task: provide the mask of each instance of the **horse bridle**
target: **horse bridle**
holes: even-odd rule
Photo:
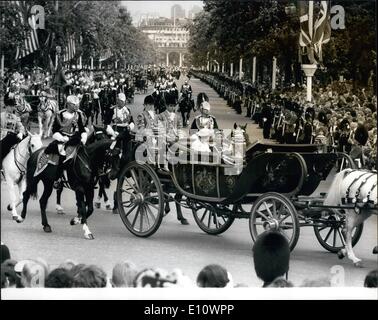
[[[26,166],[23,166],[17,159],[17,155],[18,143],[14,148],[14,159],[16,166],[22,175],[24,175],[26,171]],[[31,140],[31,136],[29,136],[28,148],[29,156],[32,152],[32,150],[30,144]],[[27,158],[23,156],[19,151],[18,153],[23,159],[27,159]],[[21,165],[23,168],[22,170],[20,167]]]

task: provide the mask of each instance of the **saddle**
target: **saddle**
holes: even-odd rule
[[[46,168],[49,164],[56,165],[58,165],[60,156],[58,153],[46,153],[46,149],[48,148],[46,148],[41,152],[39,154],[37,160],[37,164],[34,176],[35,177],[42,173]]]
[[[36,170],[35,169],[34,177],[37,176],[43,172],[49,164],[57,166],[59,163],[60,155],[58,149],[58,143],[53,142],[48,146],[41,152],[38,154]],[[75,158],[77,154],[78,150],[78,146],[72,146],[70,145],[65,148],[66,153],[66,157],[63,163],[67,163],[70,160]]]

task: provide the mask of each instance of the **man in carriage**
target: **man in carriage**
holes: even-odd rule
[[[211,129],[218,129],[218,125],[215,117],[211,115],[210,114],[211,105],[206,101],[203,101],[200,106],[200,110],[201,114],[196,117],[195,118],[192,123],[191,128],[193,130],[199,130],[204,128]]]
[[[163,123],[166,130],[167,138],[167,143],[173,143],[182,138],[183,138],[184,134],[182,130],[183,126],[182,121],[180,117],[176,112],[176,102],[174,97],[170,96],[168,100],[166,101],[167,107],[165,111],[159,114],[159,120]]]

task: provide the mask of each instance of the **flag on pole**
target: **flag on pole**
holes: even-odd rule
[[[34,52],[39,49],[39,44],[38,37],[34,15],[32,15],[30,24],[28,20],[29,8],[26,1],[11,1],[11,4],[15,6],[18,12],[18,22],[23,26],[30,26],[30,30],[26,31],[24,35],[24,42],[22,48],[18,47],[17,48],[16,56],[16,60],[26,57]]]
[[[73,59],[76,53],[76,48],[75,39],[74,35],[70,35],[68,39],[68,42],[66,46],[65,47],[65,51],[63,59],[64,63]]]
[[[329,1],[305,1],[299,1],[300,25],[300,29],[299,46],[307,48],[308,55],[311,63],[316,63],[315,54],[320,63],[323,60],[322,53],[322,45],[329,42],[331,33],[330,16],[330,8]]]

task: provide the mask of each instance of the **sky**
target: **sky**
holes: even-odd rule
[[[191,9],[195,5],[196,5],[202,8],[204,3],[201,1],[121,1],[127,8],[131,15],[133,19],[133,23],[137,23],[141,15],[145,14],[158,15],[162,17],[166,17],[170,18],[171,11],[171,7],[175,4],[179,4],[187,11]]]

